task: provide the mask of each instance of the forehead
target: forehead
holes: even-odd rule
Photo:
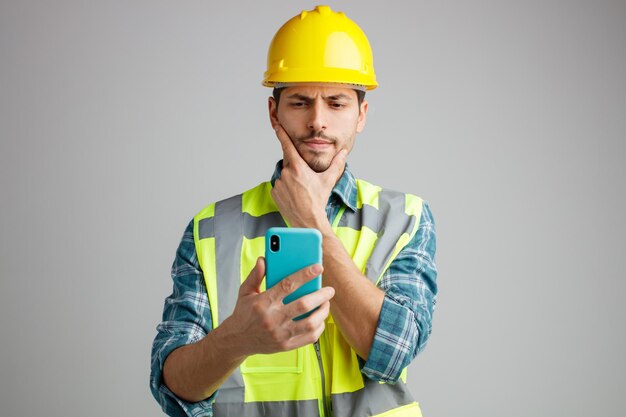
[[[317,98],[319,97],[323,99],[330,97],[342,96],[348,98],[356,99],[357,97],[356,91],[350,88],[341,86],[313,85],[296,85],[285,88],[282,94],[283,97],[288,98],[291,96],[301,96],[312,98]]]

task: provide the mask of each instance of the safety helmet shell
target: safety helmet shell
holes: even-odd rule
[[[333,12],[329,6],[318,6],[313,10],[305,11],[286,22],[277,32],[271,42],[267,58],[267,70],[264,75],[263,85],[270,87],[280,85],[302,83],[334,83],[361,86],[368,90],[378,87],[374,70],[372,49],[367,38],[358,25],[341,12]]]

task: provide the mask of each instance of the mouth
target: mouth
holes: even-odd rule
[[[311,138],[313,139],[309,139],[302,141],[307,147],[312,149],[315,150],[324,150],[329,148],[333,145],[333,141],[328,140],[319,138]]]

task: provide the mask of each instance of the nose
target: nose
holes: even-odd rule
[[[323,103],[321,100],[317,100],[310,106],[309,119],[307,125],[308,129],[315,131],[321,131],[326,130],[327,126],[327,121],[325,108]]]

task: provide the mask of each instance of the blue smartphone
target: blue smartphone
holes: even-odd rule
[[[322,264],[322,235],[317,229],[309,228],[297,228],[273,227],[267,230],[265,237],[266,283],[266,288],[271,288],[281,280],[299,270],[316,263]],[[303,285],[284,299],[282,303],[287,304],[305,295],[321,289],[321,275],[319,275]],[[294,319],[298,320],[308,316],[312,311]]]

